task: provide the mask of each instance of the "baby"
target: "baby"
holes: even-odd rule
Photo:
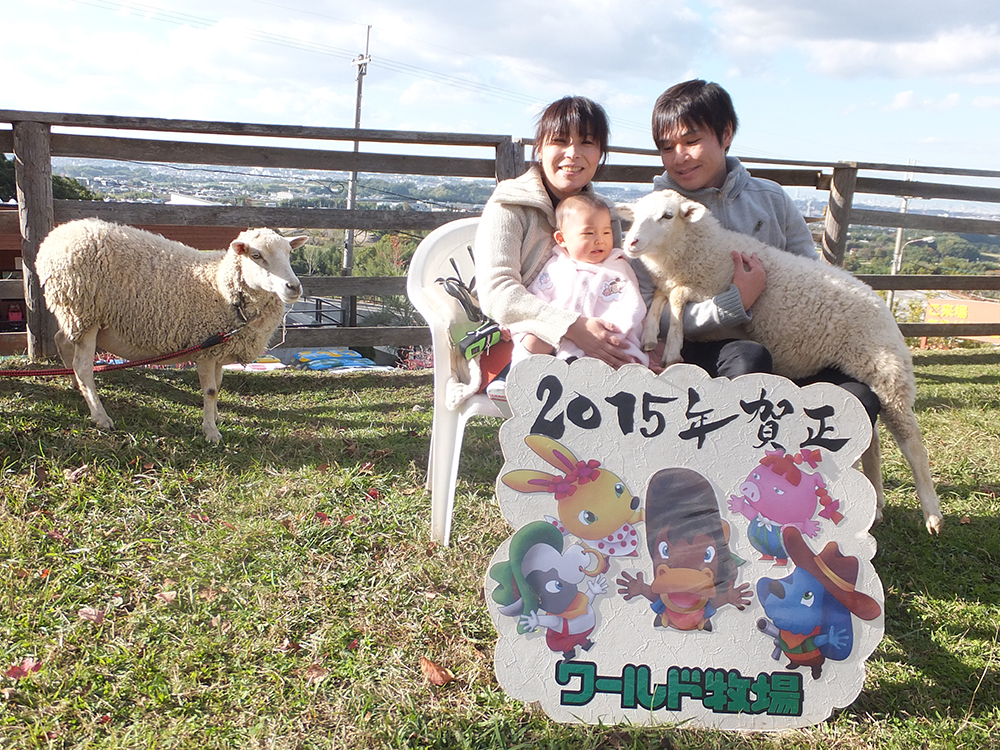
[[[641,350],[639,337],[646,310],[635,275],[622,250],[613,246],[612,220],[610,209],[602,200],[587,192],[564,198],[556,208],[556,233],[552,256],[536,279],[527,287],[529,291],[547,302],[589,317],[597,317],[615,326],[627,344],[626,353],[640,364],[648,365],[648,355]],[[565,337],[561,340],[558,349],[530,333],[518,333],[515,327],[511,334],[515,344],[512,357],[512,366],[532,354],[555,354],[558,358],[568,359],[583,356],[583,352]]]

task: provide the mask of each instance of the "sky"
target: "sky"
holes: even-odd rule
[[[1000,2],[993,0],[564,0],[540,3],[536,0],[367,0],[145,0],[20,0],[4,3],[0,109],[353,128],[357,87],[355,59],[364,52],[370,25],[370,61],[364,78],[361,123],[364,128],[500,134],[531,138],[537,116],[547,103],[568,94],[588,95],[610,113],[613,145],[651,149],[650,112],[656,97],[672,84],[697,77],[719,82],[731,93],[741,123],[731,151],[738,156],[806,161],[857,161],[1000,170]]]

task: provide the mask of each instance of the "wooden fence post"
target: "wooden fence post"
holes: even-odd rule
[[[496,146],[496,177],[498,182],[503,180],[518,177],[527,170],[524,157],[524,145],[521,139],[506,138]]]
[[[857,162],[840,162],[833,170],[830,192],[829,206],[826,214],[823,241],[823,254],[826,260],[833,265],[842,266],[843,262],[858,171]]]
[[[27,331],[27,354],[32,361],[55,356],[56,352],[54,341],[55,321],[45,306],[35,266],[38,247],[54,226],[54,209],[52,189],[51,135],[50,125],[33,122],[14,122],[13,129],[16,189],[20,230],[22,239],[22,259]]]

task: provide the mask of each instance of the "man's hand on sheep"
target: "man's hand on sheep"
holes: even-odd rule
[[[734,250],[732,254],[734,265],[734,272],[733,283],[739,291],[744,310],[749,310],[763,292],[766,285],[767,277],[762,262],[756,254],[747,255]]]

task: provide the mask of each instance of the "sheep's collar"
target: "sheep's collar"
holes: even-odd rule
[[[246,297],[241,289],[237,294],[235,301],[232,304],[233,308],[238,319],[245,326],[250,320],[246,310]]]

